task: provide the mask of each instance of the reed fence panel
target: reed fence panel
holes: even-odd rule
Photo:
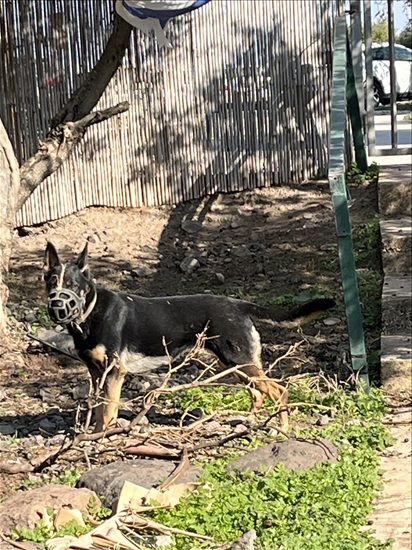
[[[174,49],[160,49],[152,37],[133,30],[130,46],[121,66],[107,88],[96,108],[105,108],[124,100],[131,102],[128,112],[89,129],[84,139],[61,169],[41,184],[18,213],[17,225],[32,225],[55,219],[92,205],[135,207],[174,203],[218,192],[229,192],[265,186],[300,182],[327,174],[333,27],[338,2],[334,0],[214,0],[200,9],[171,21],[166,30]],[[83,2],[76,0],[0,0],[0,86],[0,115],[10,135],[20,162],[27,160],[47,133],[49,122],[99,58],[110,35],[113,10],[113,1]]]

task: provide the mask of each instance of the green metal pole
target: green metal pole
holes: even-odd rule
[[[349,40],[347,40],[347,83],[346,94],[348,105],[355,150],[355,159],[358,166],[362,172],[366,172],[368,167],[367,156],[364,142],[362,118],[359,105],[359,101],[357,92],[355,79]]]
[[[359,377],[364,386],[369,387],[369,381],[362,315],[359,296],[352,238],[352,231],[348,204],[345,177],[345,142],[346,108],[347,66],[347,32],[345,16],[335,18],[335,29],[333,65],[331,126],[329,148],[329,183],[335,215],[335,220],[342,280],[342,284],[346,313],[352,365],[354,371]]]

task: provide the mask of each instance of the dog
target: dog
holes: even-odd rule
[[[287,401],[287,389],[265,375],[262,364],[260,335],[255,327],[255,321],[270,323],[275,326],[294,325],[298,326],[316,318],[336,303],[331,299],[316,299],[288,312],[229,297],[206,294],[160,297],[144,297],[123,292],[114,292],[96,284],[91,275],[88,265],[88,243],[77,258],[67,263],[62,263],[53,244],[49,242],[45,250],[44,277],[48,298],[48,311],[52,321],[66,326],[73,339],[79,356],[87,365],[91,378],[91,388],[96,396],[102,390],[102,400],[95,408],[95,432],[101,432],[116,424],[123,381],[127,372],[135,370],[136,366],[148,359],[164,358],[166,352],[172,356],[183,349],[195,345],[199,334],[205,334],[205,348],[215,355],[221,368],[239,367],[235,370],[235,377],[246,384],[252,398],[252,410],[255,414],[261,407],[266,395],[280,407],[280,422],[283,429],[287,429],[288,422]]]

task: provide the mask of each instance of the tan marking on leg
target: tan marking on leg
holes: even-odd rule
[[[107,360],[106,350],[105,346],[103,344],[99,344],[94,348],[85,352],[86,354],[90,359],[94,363],[99,366],[104,370],[106,368],[108,359]]]
[[[117,357],[111,370],[107,377],[104,387],[105,400],[104,409],[104,427],[106,428],[116,423],[120,403],[121,391],[123,383],[127,370],[121,361]]]
[[[241,373],[245,374],[247,378],[243,378],[243,383],[247,384],[252,400],[252,413],[255,414],[261,409],[266,396],[270,398],[275,404],[281,408],[280,415],[280,424],[282,429],[288,430],[288,417],[287,406],[288,394],[287,390],[264,373],[260,360],[257,364],[243,365],[239,367],[239,372],[238,377],[242,379]]]

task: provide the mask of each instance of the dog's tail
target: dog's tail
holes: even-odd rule
[[[255,317],[261,321],[270,323],[276,326],[299,326],[307,324],[317,318],[329,309],[335,306],[335,300],[326,298],[319,298],[306,303],[289,311],[283,311],[275,308],[262,306],[244,301],[244,311],[252,317]]]

